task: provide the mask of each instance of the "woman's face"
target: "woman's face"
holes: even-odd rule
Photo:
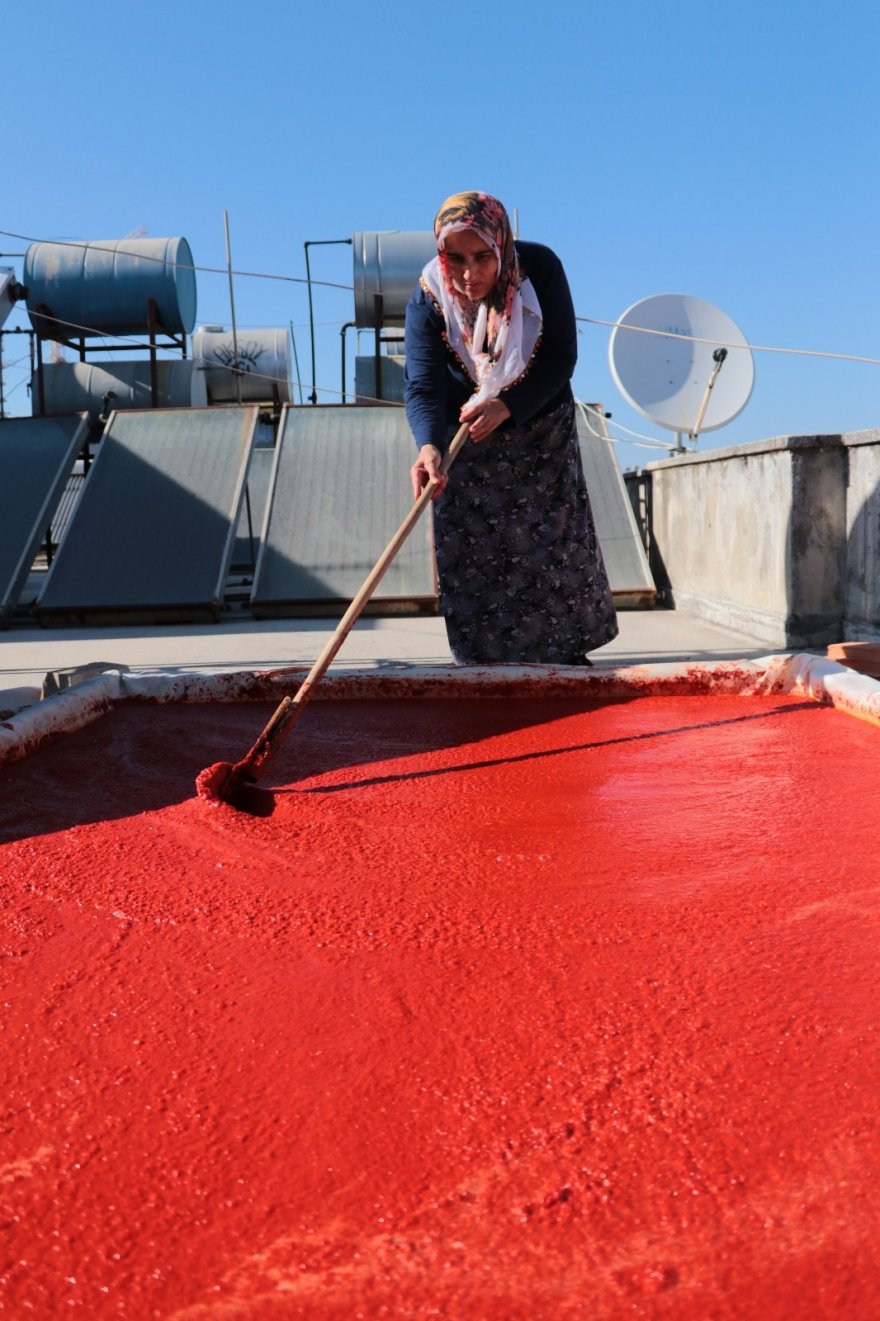
[[[494,287],[498,276],[498,262],[494,252],[475,230],[461,230],[447,236],[444,247],[448,270],[454,289],[471,301],[478,301],[486,297]]]

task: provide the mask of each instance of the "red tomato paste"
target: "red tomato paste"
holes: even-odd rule
[[[273,707],[127,705],[2,772],[2,1051],[0,1074],[0,1309],[17,1318],[322,1318],[447,1318],[458,1321],[606,1318],[867,1319],[880,1315],[880,1009],[877,962],[880,885],[880,731],[831,709],[791,697],[642,698],[600,706],[538,697],[518,700],[316,701],[267,773],[275,810],[262,818],[194,797],[199,768],[243,756]]]

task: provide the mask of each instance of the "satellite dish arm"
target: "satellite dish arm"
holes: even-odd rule
[[[728,350],[723,347],[715,348],[712,356],[715,364],[702,399],[693,428],[689,433],[689,439],[696,443],[700,428],[703,422],[708,405],[711,393],[721,369],[728,355]]]

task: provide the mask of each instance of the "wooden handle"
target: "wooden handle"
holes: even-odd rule
[[[438,488],[439,482],[432,480],[427,483],[400,526],[383,551],[295,695],[284,699],[246,757],[235,768],[251,770],[264,764],[284,734],[292,728],[321,679],[337,654],[388,568]],[[458,430],[442,459],[440,470],[444,476],[466,441],[470,425],[465,423]]]

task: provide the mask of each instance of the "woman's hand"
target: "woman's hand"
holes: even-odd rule
[[[466,404],[461,410],[460,421],[470,423],[470,438],[477,443],[487,438],[505,421],[511,417],[510,411],[504,402],[497,398],[493,398],[474,405]]]
[[[412,488],[414,499],[418,499],[425,486],[432,480],[437,483],[437,487],[432,498],[436,498],[446,486],[448,479],[440,470],[442,455],[439,449],[431,444],[420,447],[418,457],[411,469]]]

